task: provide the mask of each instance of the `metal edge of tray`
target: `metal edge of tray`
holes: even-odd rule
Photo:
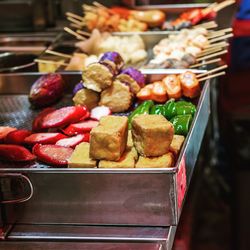
[[[186,148],[189,144],[190,137],[196,125],[196,122],[199,116],[203,100],[207,95],[206,96],[208,89],[209,81],[206,81],[203,87],[199,100],[197,107],[197,111],[196,113],[189,132],[186,138],[179,156],[175,166],[174,168],[163,168],[157,169],[153,168],[137,169],[109,169],[87,168],[59,168],[61,169],[55,168],[47,168],[49,169],[44,168],[38,169],[40,168],[0,168],[0,172],[19,172],[26,173],[24,172],[30,173],[34,172],[49,173],[132,173],[171,173],[175,172],[178,167],[186,149]],[[0,93],[1,91],[1,76],[0,78]]]

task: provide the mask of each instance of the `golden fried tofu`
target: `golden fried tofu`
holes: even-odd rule
[[[101,118],[99,125],[91,130],[90,137],[90,157],[94,159],[102,160],[119,161],[126,148],[127,143],[128,131],[128,118],[124,116],[106,116]]]
[[[76,146],[76,147],[68,162],[68,167],[71,168],[93,168],[97,167],[96,160],[91,159],[89,156],[90,145],[86,142],[83,142]]]
[[[85,88],[78,91],[73,98],[73,101],[75,105],[85,105],[90,110],[97,106],[98,106],[98,104],[100,97],[98,93],[92,90],[86,89]]]
[[[174,127],[166,118],[161,115],[149,115],[140,115],[136,117],[132,120],[132,134],[134,145],[139,154],[143,156],[149,157],[160,156],[165,154],[169,151],[169,147],[172,141],[174,133]]]
[[[101,160],[99,163],[98,167],[101,168],[134,168],[135,166],[135,162],[137,159],[137,151],[133,148],[129,148],[131,149],[126,149],[126,150],[123,154],[119,160],[120,161],[113,161]]]
[[[82,77],[84,84],[86,87],[87,88],[93,90],[97,92],[100,92],[106,88],[112,85],[113,79],[113,74],[109,69],[108,67],[102,64],[98,63],[93,63],[89,65],[88,65],[86,69],[83,70]]]
[[[135,146],[133,144],[132,134],[131,130],[128,130],[128,134],[127,145],[127,149],[130,149]]]
[[[131,92],[137,94],[140,90],[141,89],[139,85],[133,78],[126,74],[120,74],[115,78],[121,82],[125,82],[125,83],[129,84],[129,86],[131,90]]]
[[[169,168],[174,166],[174,157],[172,153],[170,152],[168,153],[158,157],[146,157],[140,156],[139,159],[136,164],[136,168]]]
[[[173,138],[172,142],[171,142],[169,150],[173,153],[175,157],[177,157],[180,151],[182,146],[185,139],[185,137],[181,135],[174,135]]]
[[[117,80],[113,82],[112,86],[111,86],[103,91],[102,91],[100,100],[99,105],[101,106],[103,105],[109,107],[112,111],[113,112],[122,112],[128,110],[132,102],[132,94],[129,87]]]

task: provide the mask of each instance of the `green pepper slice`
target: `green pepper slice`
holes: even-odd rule
[[[185,136],[187,135],[191,125],[192,119],[192,115],[190,114],[186,115],[178,115],[172,118],[170,121],[173,124],[174,128],[175,134],[179,135],[183,135]]]
[[[159,104],[160,105],[155,105],[151,107],[150,111],[150,115],[151,114],[163,115],[165,118],[165,105]]]
[[[169,120],[175,116],[176,116],[177,113],[175,101],[174,99],[171,99],[164,104],[165,108],[165,117]]]
[[[190,102],[182,101],[180,101],[175,103],[176,107],[176,114],[178,115],[182,115],[191,114],[193,117],[194,113],[195,115],[196,109],[195,105]]]

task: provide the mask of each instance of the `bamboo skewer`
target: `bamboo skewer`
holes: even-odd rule
[[[213,11],[217,12],[226,7],[231,5],[235,3],[235,0],[227,0],[229,1],[225,1],[218,4],[218,5],[213,8]]]
[[[227,54],[227,50],[223,50],[223,51],[215,53],[202,57],[197,58],[197,61],[200,61],[211,58],[221,55],[225,54],[226,52]]]
[[[225,72],[224,71],[216,74],[215,74],[207,76],[203,78],[199,79],[199,82],[213,78],[220,76],[225,75]]]
[[[218,47],[216,48],[212,48],[208,50],[205,50],[200,53],[199,52],[199,57],[206,56],[204,55],[209,55],[209,54],[217,52],[222,51],[223,48],[222,47]]]
[[[70,25],[70,27],[78,29],[81,29],[83,27],[73,23],[68,24]]]
[[[193,27],[193,28],[204,27],[208,27],[216,25],[215,21],[209,21],[211,22],[201,23],[203,24],[198,24],[194,26]]]
[[[68,66],[68,64],[63,62],[57,61],[48,60],[38,59],[34,59],[35,62],[40,63],[53,64],[57,64],[65,66]]]
[[[71,12],[66,12],[66,16],[71,17],[75,19],[78,19],[79,21],[83,21],[83,17],[75,14]]]
[[[92,35],[89,33],[78,29],[76,32],[81,35],[89,37]]]
[[[205,48],[199,53],[201,53],[213,50],[220,48],[221,49],[225,47],[228,47],[229,44],[228,43],[224,43],[222,44],[210,47]]]
[[[45,52],[49,54],[50,54],[62,57],[71,59],[72,57],[72,56],[67,54],[54,51],[47,49]]]
[[[222,40],[232,37],[233,37],[233,34],[232,33],[219,37],[209,40],[211,41],[208,42],[212,43]]]
[[[207,75],[211,75],[209,74],[214,73],[223,69],[225,69],[229,66],[226,65],[225,65],[218,67],[208,71],[204,73],[200,74],[195,77],[200,78],[202,78]]]
[[[203,62],[195,64],[190,66],[190,68],[194,68],[206,65],[218,62],[222,61],[220,60],[222,59],[218,58],[216,59],[215,59],[208,61]]]
[[[70,34],[76,37],[77,39],[81,40],[85,40],[87,39],[76,32],[67,27],[64,27],[64,30]]]
[[[67,17],[67,20],[75,24],[81,26],[79,27],[84,26],[84,23],[81,21],[75,19],[71,17]]]
[[[210,44],[205,47],[204,49],[207,49],[217,47],[219,46],[224,47],[228,46],[229,44],[225,42],[220,42],[218,43]]]

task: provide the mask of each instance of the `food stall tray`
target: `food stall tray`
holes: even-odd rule
[[[16,225],[9,234],[5,241],[0,241],[0,248],[7,250],[19,250],[23,249],[27,250],[32,249],[46,249],[50,250],[59,249],[84,249],[109,250],[114,249],[147,250],[170,250],[173,243],[176,227],[111,227],[107,226],[103,227],[99,226],[66,226],[44,225]]]
[[[55,168],[37,163],[30,165],[22,166],[15,164],[0,163],[0,199],[4,200],[7,196],[17,200],[23,199],[23,203],[5,204],[0,204],[0,227],[5,228],[20,224],[89,225],[144,226],[157,226],[162,227],[177,225],[185,197],[192,175],[210,113],[210,91],[209,81],[205,81],[197,106],[197,110],[190,130],[185,141],[176,164],[175,168],[145,169],[99,169],[87,168],[83,169],[65,168]],[[30,86],[38,76],[34,74],[14,74],[9,77],[2,76],[8,84],[2,84],[0,75],[0,126],[12,126],[30,129],[32,120],[38,112],[31,109],[27,96]],[[80,78],[80,74],[63,74],[66,81],[71,88]],[[71,104],[71,95],[67,95],[60,103],[61,106]]]

